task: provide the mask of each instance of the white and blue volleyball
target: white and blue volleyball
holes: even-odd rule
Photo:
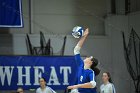
[[[79,38],[83,36],[84,30],[83,28],[79,26],[75,26],[72,31],[72,34],[75,38]]]

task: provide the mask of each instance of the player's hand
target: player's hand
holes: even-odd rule
[[[79,88],[75,85],[71,86],[66,87],[69,89],[75,89]]]
[[[89,28],[87,28],[84,32],[83,36],[87,36],[89,33]]]

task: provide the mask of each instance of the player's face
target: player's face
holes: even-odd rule
[[[42,77],[39,81],[41,87],[44,87],[46,84],[45,80],[44,80]]]
[[[84,59],[84,63],[87,64],[92,65],[91,57],[87,57]]]
[[[108,82],[109,78],[107,74],[108,73],[103,73],[102,78],[103,82]]]
[[[20,88],[16,91],[19,93],[25,93],[22,91],[24,90]]]

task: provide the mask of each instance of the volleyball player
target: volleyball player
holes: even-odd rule
[[[100,87],[100,93],[116,93],[115,88],[112,82],[111,76],[109,72],[104,72],[102,76],[103,83]]]
[[[78,66],[77,79],[77,83],[76,85],[68,86],[68,89],[77,89],[77,93],[96,93],[96,85],[95,76],[99,74],[100,70],[96,68],[97,64],[98,64],[98,60],[92,57],[93,56],[87,57],[83,60],[81,59],[80,52],[81,47],[82,49],[83,44],[85,41],[89,33],[89,29],[87,28],[84,32],[84,34],[80,39],[78,43],[74,49],[75,60],[76,60]]]
[[[40,83],[40,87],[36,90],[36,93],[56,93],[53,89],[47,86],[46,87],[46,82],[45,78],[40,78],[39,83]]]

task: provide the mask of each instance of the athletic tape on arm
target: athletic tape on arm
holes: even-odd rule
[[[74,49],[74,54],[77,55],[75,54],[80,54],[80,52],[81,46],[80,48],[77,44]]]

